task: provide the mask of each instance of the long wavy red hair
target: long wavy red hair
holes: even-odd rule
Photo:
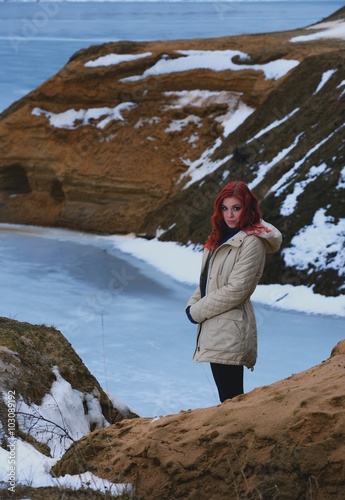
[[[239,229],[246,231],[253,231],[260,232],[265,229],[259,225],[262,217],[257,197],[252,193],[247,184],[241,181],[234,181],[227,184],[220,192],[217,196],[214,202],[214,212],[210,219],[212,227],[212,231],[205,244],[206,248],[213,250],[218,246],[220,242],[227,234],[227,226],[224,220],[222,210],[222,205],[225,198],[231,197],[235,197],[239,199],[244,210],[241,215],[239,223]]]

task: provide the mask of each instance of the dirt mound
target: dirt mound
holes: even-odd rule
[[[56,368],[61,377],[75,389],[86,396],[90,394],[98,400],[104,417],[109,422],[113,423],[134,416],[130,411],[121,413],[113,404],[96,379],[89,371],[65,337],[55,328],[42,325],[34,325],[1,317],[0,322],[0,389],[4,397],[8,391],[14,392],[16,401],[20,399],[25,403],[30,405],[34,404],[39,405],[46,394],[50,392],[52,385],[56,380]],[[3,426],[3,430],[7,428],[6,417],[7,411],[4,401],[0,399],[0,416]],[[87,405],[85,401],[85,412],[87,412]]]
[[[269,386],[265,386],[215,407],[184,412],[156,419],[137,419],[123,421],[87,436],[69,450],[55,468],[56,474],[79,473],[89,469],[98,476],[114,481],[123,481],[134,484],[137,497],[144,499],[157,499],[185,498],[198,500],[214,498],[220,499],[239,498],[287,499],[308,498],[319,499],[342,498],[345,481],[345,341],[341,341],[333,350],[330,358],[319,365]]]

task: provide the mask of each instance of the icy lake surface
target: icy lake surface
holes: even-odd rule
[[[0,315],[22,321],[56,327],[66,336],[89,369],[105,389],[143,416],[162,415],[217,404],[218,400],[208,364],[198,364],[191,362],[195,344],[195,326],[189,323],[184,312],[186,302],[195,286],[182,283],[144,262],[118,249],[112,237],[101,237],[68,231],[0,225],[0,295]],[[344,336],[344,318],[278,310],[255,303],[259,332],[259,359],[254,371],[245,370],[245,391],[268,384],[309,368],[329,357],[331,350]],[[183,262],[172,263],[181,268]],[[200,257],[197,252],[195,258],[199,261]]]

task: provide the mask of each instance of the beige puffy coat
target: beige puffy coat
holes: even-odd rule
[[[200,287],[195,290],[187,304],[190,308],[190,314],[194,321],[199,323],[197,334],[197,344],[193,359],[197,362],[211,362],[223,364],[242,365],[251,368],[255,365],[257,357],[257,330],[255,316],[250,297],[253,293],[263,273],[266,253],[276,252],[280,247],[283,235],[273,226],[263,221],[262,222],[270,231],[254,235],[249,235],[241,231],[218,247],[210,257],[206,283],[206,295],[201,299]],[[210,250],[204,249],[201,272],[204,269]]]

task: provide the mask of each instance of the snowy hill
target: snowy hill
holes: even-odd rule
[[[100,482],[89,473],[81,477],[53,478],[49,472],[51,468],[77,440],[93,431],[128,418],[137,417],[127,406],[117,401],[111,401],[68,342],[58,330],[40,325],[32,325],[5,318],[0,318],[0,369],[1,373],[0,386],[1,393],[0,404],[0,436],[2,445],[0,449],[0,495],[16,491],[16,486],[27,485],[34,487],[50,486],[86,487],[89,482],[99,491],[107,487],[107,482]],[[120,492],[125,489],[119,485],[115,491]]]
[[[209,222],[214,196],[225,183],[234,179],[245,180],[259,197],[264,218],[278,227],[284,236],[281,252],[268,260],[262,283],[311,286],[315,292],[334,297],[344,293],[344,192],[345,184],[343,130],[345,75],[343,46],[345,13],[343,8],[324,23],[295,31],[223,38],[158,42],[122,42],[93,46],[74,55],[61,71],[0,115],[0,134],[2,145],[0,168],[1,222],[66,227],[99,233],[135,234],[145,237],[201,246],[210,230]]]

